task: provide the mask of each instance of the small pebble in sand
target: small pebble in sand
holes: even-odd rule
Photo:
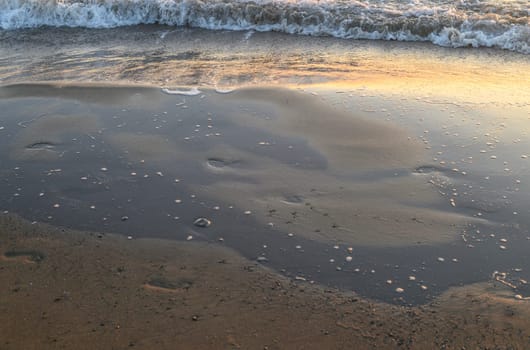
[[[54,204],[53,207],[55,208],[59,208],[60,206],[60,204]]]
[[[426,289],[427,291],[428,287],[424,285],[420,285],[420,288],[425,291]]]
[[[215,206],[211,209],[216,210],[220,210],[220,207],[219,206]]]
[[[253,213],[249,210],[245,211],[244,210],[244,214],[246,215],[250,215]]]
[[[444,262],[446,260],[442,257],[439,257],[436,259],[440,262]]]
[[[347,256],[346,259],[347,262],[351,262],[352,261],[352,257],[351,256]]]
[[[130,218],[127,216],[122,216],[121,219],[121,221],[126,221]]]
[[[394,282],[393,281],[389,279],[390,280],[386,280],[386,283],[390,285]]]
[[[523,298],[523,296],[519,294],[514,295],[514,298],[520,300],[524,299]]]
[[[175,184],[176,183],[179,183],[181,181],[178,179],[174,179]]]
[[[256,260],[259,262],[267,262],[268,260],[267,258],[263,256],[259,256]]]
[[[138,174],[135,172],[131,172],[130,174],[131,176],[135,176]]]
[[[407,278],[411,281],[415,281],[416,279],[416,277],[414,276],[410,276]]]
[[[394,290],[398,293],[403,293],[404,291],[404,289],[399,287]]]
[[[162,172],[159,171],[155,173],[157,174],[157,175],[161,177],[164,176]]]
[[[39,192],[39,197],[43,197],[44,195],[45,194],[41,192],[40,194]]]
[[[353,248],[352,247],[348,247],[347,250],[349,254],[352,254],[353,252]]]
[[[193,239],[193,237],[194,236],[190,235],[188,236],[187,236],[186,240],[189,241]]]
[[[127,236],[128,241],[129,240],[132,240],[134,238],[131,236]]]
[[[174,202],[178,204],[182,203],[182,200],[180,199],[175,199]]]
[[[498,247],[502,250],[506,250],[508,248],[506,246],[502,245],[501,245]]]
[[[104,172],[108,171],[108,168],[104,167],[103,166],[100,170]]]

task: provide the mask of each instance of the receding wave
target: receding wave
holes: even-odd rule
[[[263,1],[227,0],[0,0],[0,28],[5,30],[49,26],[104,28],[143,24],[159,24],[210,29],[270,31],[319,36],[332,36],[341,38],[413,41],[429,41],[441,46],[456,47],[495,47],[530,54],[530,12],[528,0],[482,0],[460,1],[438,0],[395,0],[383,1],[377,0],[363,1],[347,0]]]

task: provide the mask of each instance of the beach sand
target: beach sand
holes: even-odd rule
[[[527,56],[496,50],[444,49],[420,43],[354,41],[291,36],[274,33],[208,31],[156,26],[142,26],[104,30],[58,29],[1,32],[0,103],[3,113],[0,123],[0,281],[0,349],[116,348],[165,349],[527,349],[530,327],[528,236],[530,224],[528,118],[530,114],[530,63]],[[210,220],[203,228],[193,223],[198,217]]]
[[[387,292],[365,291],[373,285],[365,284],[364,297],[345,288],[327,287],[311,280],[326,281],[331,272],[310,276],[293,274],[304,264],[315,264],[319,251],[332,244],[353,245],[355,261],[363,260],[363,249],[374,248],[369,259],[386,261],[385,254],[419,244],[426,251],[449,244],[444,253],[458,250],[461,231],[473,224],[486,227],[498,225],[462,211],[452,212],[426,176],[432,174],[421,142],[400,127],[330,109],[312,95],[290,90],[266,89],[244,89],[227,95],[205,90],[204,97],[187,97],[183,120],[215,115],[223,133],[245,127],[250,136],[273,137],[281,147],[295,141],[304,146],[300,159],[314,159],[298,167],[280,152],[260,153],[260,145],[250,149],[228,137],[203,148],[198,140],[191,148],[175,141],[187,134],[168,135],[127,131],[122,126],[113,131],[109,124],[123,121],[103,117],[126,107],[128,124],[135,124],[134,109],[141,105],[142,116],[155,107],[158,112],[182,99],[151,88],[54,85],[15,85],[1,88],[7,111],[14,111],[5,122],[9,136],[3,157],[9,168],[36,166],[43,171],[43,180],[4,169],[4,181],[18,183],[20,195],[6,202],[15,205],[31,192],[31,184],[40,182],[54,191],[45,191],[49,204],[19,204],[19,209],[26,217],[65,226],[91,228],[88,233],[34,222],[6,213],[0,217],[0,273],[3,283],[0,292],[0,337],[3,349],[91,348],[271,349],[524,348],[530,335],[529,302],[514,298],[514,289],[494,279],[447,289],[441,281],[452,273],[444,270],[429,285],[434,294],[415,305],[401,306],[399,288],[404,285],[407,297],[414,287],[421,293],[416,282],[407,285],[395,270],[395,280],[384,287],[384,278],[373,286]],[[184,224],[164,224],[150,217],[155,206],[138,213],[140,221],[131,216],[120,220],[122,191],[113,192],[126,175],[119,171],[122,162],[127,173],[143,163],[148,174],[158,170],[173,183],[174,166],[189,167],[196,181],[185,190],[204,201],[231,203],[237,211],[253,208],[251,226],[234,226],[245,220],[240,213],[232,223],[199,202],[213,220],[213,234],[193,227],[195,209],[183,213]],[[270,251],[274,250],[274,232],[264,229],[271,220],[280,236],[291,232],[308,243],[306,260],[292,260],[297,253],[282,258],[273,252],[263,254],[271,261],[271,268],[256,261],[251,243],[270,239]],[[86,149],[73,146],[83,135],[89,135],[107,157],[74,162]],[[109,219],[105,225],[87,215],[89,203],[97,203]],[[42,113],[41,117],[13,130],[21,110],[27,115]],[[99,181],[84,190],[76,176],[85,171]],[[124,184],[140,193],[141,201],[153,204],[141,194],[143,190],[128,179]],[[147,187],[148,193],[168,192],[167,186]],[[161,239],[164,230],[180,241]],[[336,225],[335,230],[312,230],[325,225]],[[102,176],[97,164],[111,164]],[[277,273],[283,266],[289,270],[288,277]],[[329,281],[349,278],[347,271]],[[50,207],[56,200],[63,204],[59,209]],[[409,169],[395,178],[396,169]],[[98,114],[86,107],[96,104]],[[64,209],[63,215],[46,216]],[[58,172],[62,180],[49,179]],[[393,301],[387,303],[367,296]],[[326,119],[313,118],[325,113]]]
[[[0,337],[3,349],[117,348],[202,349],[326,349],[392,349],[399,348],[416,349],[437,348],[456,349],[469,348],[522,349],[527,346],[530,334],[529,307],[527,302],[515,300],[511,295],[505,295],[506,287],[500,284],[487,283],[452,289],[430,304],[419,307],[400,307],[363,299],[356,295],[284,278],[256,263],[250,262],[231,250],[215,244],[144,239],[129,240],[123,236],[90,232],[79,232],[38,224],[31,224],[12,215],[2,215],[0,219],[2,259],[0,273],[3,282],[0,291]]]

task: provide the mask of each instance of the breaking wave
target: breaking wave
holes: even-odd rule
[[[429,41],[438,45],[452,47],[492,47],[530,54],[530,8],[528,0],[507,0],[503,1],[487,0],[456,1],[442,0],[371,0],[367,1],[341,0],[330,1],[326,0],[282,1],[258,0],[45,0],[0,0],[0,28],[7,30],[47,26],[68,27],[106,28],[144,24],[157,24],[194,27],[207,29],[272,31],[296,34],[335,37],[349,39],[367,39],[413,41]]]

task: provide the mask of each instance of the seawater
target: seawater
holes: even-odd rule
[[[435,0],[380,0],[360,1],[350,0],[336,1],[322,0],[284,1],[257,0],[253,1],[204,0],[92,0],[0,0],[0,29],[7,30],[48,26],[58,27],[110,28],[146,24],[157,24],[219,30],[240,30],[271,31],[316,36],[332,36],[337,38],[412,41],[425,41],[448,47],[492,47],[514,51],[526,54],[530,54],[530,8],[528,0],[483,0],[461,1]]]

